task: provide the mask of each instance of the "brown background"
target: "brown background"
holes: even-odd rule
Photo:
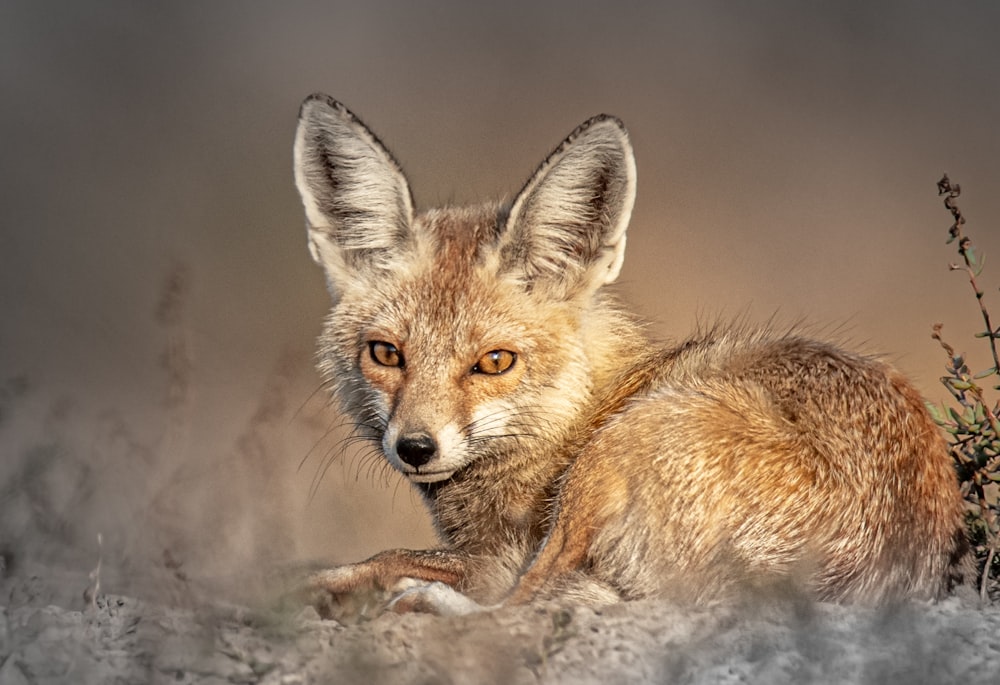
[[[585,117],[606,110],[626,120],[637,151],[640,190],[619,290],[664,336],[681,337],[699,321],[738,316],[806,322],[865,349],[889,354],[934,399],[945,397],[937,382],[944,359],[928,332],[937,320],[960,348],[982,347],[975,303],[962,276],[946,271],[955,251],[943,244],[949,219],[934,191],[943,170],[962,184],[969,231],[998,265],[986,271],[987,302],[1000,302],[1000,135],[1000,10],[995,3],[842,2],[686,3],[554,3],[372,2],[364,8],[332,2],[92,3],[4,0],[0,6],[0,544],[12,558],[66,563],[85,572],[97,557],[96,533],[102,532],[105,565],[134,580],[165,564],[163,551],[190,573],[224,574],[258,561],[324,556],[346,561],[391,545],[427,545],[432,539],[420,502],[375,459],[340,449],[310,361],[326,302],[322,276],[307,255],[302,213],[291,179],[291,143],[298,103],[310,91],[323,90],[346,102],[382,137],[407,169],[420,207],[513,193],[549,149]],[[334,458],[310,502],[310,482]]]

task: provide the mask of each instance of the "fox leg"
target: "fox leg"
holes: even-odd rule
[[[391,597],[415,586],[431,584],[440,584],[450,587],[461,586],[469,574],[471,562],[467,555],[447,550],[389,550],[378,554],[365,561],[317,572],[307,578],[305,588],[312,603],[324,618],[337,618],[339,614],[352,613],[346,604],[367,604],[367,598],[374,598],[377,604],[385,606]],[[406,610],[401,604],[396,610]]]
[[[583,453],[571,467],[559,496],[559,507],[550,531],[533,561],[520,577],[503,603],[516,605],[528,603],[541,595],[550,594],[547,590],[558,589],[572,574],[585,570],[594,537],[609,519],[619,514],[627,502],[627,485],[619,473],[610,468],[601,468],[607,463]]]
[[[400,579],[409,578],[431,582],[440,582],[450,585],[461,584],[468,572],[469,558],[463,554],[446,550],[385,550],[363,562],[317,572],[308,579],[311,586],[336,594],[341,594],[369,588],[388,590],[392,588]]]

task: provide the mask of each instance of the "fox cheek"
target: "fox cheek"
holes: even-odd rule
[[[403,374],[400,368],[381,365],[370,359],[367,350],[361,356],[358,366],[360,374],[368,386],[379,395],[385,405],[391,404],[391,398],[397,396],[403,381]]]

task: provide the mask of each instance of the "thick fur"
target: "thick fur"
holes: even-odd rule
[[[635,166],[627,132],[616,118],[599,115],[580,126],[542,163],[512,203],[414,212],[409,185],[391,154],[353,114],[327,96],[313,95],[303,103],[295,147],[295,176],[305,207],[312,255],[324,267],[334,304],[320,341],[320,368],[359,431],[423,494],[443,543],[440,551],[387,551],[365,562],[317,574],[312,580],[323,604],[351,592],[402,589],[415,579],[436,584],[397,606],[441,610],[449,587],[476,601],[521,603],[545,596],[595,601],[655,597],[706,602],[756,587],[790,582],[820,600],[879,602],[905,597],[936,598],[948,590],[964,548],[961,501],[946,444],[910,383],[883,362],[789,333],[743,327],[716,328],[671,348],[651,341],[602,289],[620,270],[635,190]],[[511,352],[515,362],[501,373],[482,372],[491,362]],[[379,357],[372,345],[384,345],[399,356]],[[431,451],[414,456],[414,440]]]

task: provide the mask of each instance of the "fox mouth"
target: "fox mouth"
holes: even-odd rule
[[[404,472],[405,477],[412,482],[417,483],[431,483],[446,480],[450,478],[457,469],[446,469],[435,471],[426,471]]]

